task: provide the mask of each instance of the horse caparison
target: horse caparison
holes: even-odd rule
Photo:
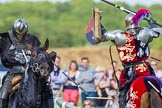
[[[154,76],[142,76],[138,78],[133,81],[131,85],[128,93],[127,94],[129,98],[133,100],[133,103],[135,100],[137,104],[132,103],[128,103],[126,104],[130,107],[128,108],[161,108],[162,106],[162,94],[161,96],[162,92],[161,90],[162,88],[162,81],[158,78]]]
[[[47,38],[43,47],[33,48],[31,46],[32,50],[32,56],[28,63],[27,64],[27,68],[25,72],[21,75],[16,75],[12,82],[13,86],[13,91],[10,95],[8,104],[8,108],[48,108],[48,100],[52,95],[49,87],[47,84],[47,80],[48,76],[53,68],[53,64],[52,60],[54,60],[56,56],[56,53],[52,51],[51,53],[48,53],[47,50],[49,46],[49,42]]]

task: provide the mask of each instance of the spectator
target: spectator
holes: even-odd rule
[[[94,76],[95,80],[95,83],[97,94],[99,97],[102,97],[102,92],[100,86],[106,83],[106,81],[109,87],[110,83],[110,80],[106,78],[108,78],[106,71],[106,69],[105,68],[101,66],[97,66],[95,69],[95,70],[97,73],[96,72]],[[108,96],[109,90],[109,88],[107,87],[103,89],[105,90],[105,91]]]
[[[118,79],[119,81],[121,73],[121,71],[123,70],[119,69],[116,71],[117,80]]]
[[[118,88],[118,83],[117,83],[119,75],[118,74],[118,78],[117,75],[119,72],[121,71],[117,71],[117,63],[118,65],[117,61],[113,61],[113,65],[112,67],[112,63],[109,69],[108,68],[108,72],[110,80],[110,91],[111,89],[113,93],[115,89],[115,92]],[[117,73],[117,72],[118,72],[118,73]]]
[[[80,84],[80,87],[84,89],[85,90],[87,91],[82,91],[81,89],[81,96],[82,104],[86,99],[86,97],[95,97],[96,95],[95,87],[94,82],[94,75],[95,71],[89,64],[89,59],[88,57],[85,57],[81,58],[81,63],[83,64],[79,65],[79,67],[80,75],[78,79],[75,81]],[[91,101],[95,103],[95,99],[90,99]]]
[[[118,82],[119,81],[120,73],[121,73],[119,69],[118,71],[117,68],[118,62],[117,61],[113,61],[111,65],[110,63],[110,68],[108,69],[109,79],[110,77],[110,82],[109,95],[108,93],[109,96],[108,97],[112,99],[110,100],[108,100],[106,104],[107,104],[108,107],[115,107],[116,106],[117,108],[117,99],[118,101],[117,96]]]
[[[108,89],[110,86],[110,80],[108,76],[106,75],[108,75],[107,72],[106,68],[105,68],[101,66],[97,66],[95,70],[96,70],[97,73],[94,75],[95,80],[94,80],[97,92],[97,95],[100,97],[108,97],[109,91],[109,89]],[[106,99],[104,100],[98,99],[96,102],[99,107],[104,107],[106,103],[107,100]]]
[[[75,106],[76,105],[77,105],[79,97],[79,93],[78,86],[74,83],[78,77],[80,73],[78,70],[78,65],[76,61],[74,60],[73,59],[70,63],[68,71],[67,70],[64,74],[66,74],[66,76],[64,75],[64,86],[63,95],[64,101],[72,103],[70,102],[73,102]]]
[[[155,76],[160,78],[162,81],[162,71],[158,70],[158,65],[157,61],[153,60],[150,61],[151,66],[153,69],[155,73]]]
[[[117,73],[117,63],[118,65],[117,61],[113,61],[113,67],[111,63],[109,70],[108,68],[108,73],[110,80],[110,85],[111,89],[117,90],[118,88],[117,80],[119,80],[115,78],[117,78],[116,74],[117,75],[116,71]]]
[[[60,79],[60,78],[62,74],[62,70],[60,66],[61,59],[60,56],[56,56],[54,67],[54,70],[50,73],[49,82],[52,89],[54,99],[55,98],[60,97],[62,92],[62,83]]]
[[[117,69],[118,62],[117,61],[113,61],[112,64],[110,64],[110,66],[108,67],[109,78],[112,79],[114,77],[115,74],[114,74],[114,71],[116,71]],[[112,65],[113,64],[113,66]],[[113,69],[113,68],[115,68]],[[115,69],[115,70],[114,69]]]
[[[87,101],[86,99],[83,103],[83,108],[94,108],[95,106],[95,105],[92,101],[87,99]]]

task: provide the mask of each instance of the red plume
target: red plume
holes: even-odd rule
[[[143,8],[139,10],[138,10],[134,16],[133,16],[132,20],[135,25],[138,25],[143,18],[148,18],[153,14],[148,10]]]

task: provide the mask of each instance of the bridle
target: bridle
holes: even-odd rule
[[[32,56],[30,62],[30,66],[33,72],[40,76],[41,77],[45,77],[49,74],[50,70],[50,68],[48,62],[49,59],[48,54],[43,48],[35,48],[37,49],[33,49],[32,54]]]

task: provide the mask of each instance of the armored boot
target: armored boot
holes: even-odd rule
[[[120,91],[119,98],[119,107],[121,108],[125,108],[126,106],[126,96],[127,90],[126,89],[122,89],[124,90]]]
[[[7,91],[5,91],[1,89],[0,94],[0,108],[8,108],[8,100],[9,92]]]
[[[120,90],[119,97],[119,104],[120,108],[125,108],[126,107],[126,103],[127,93],[129,89],[130,85],[132,81],[131,79],[129,80],[121,87],[120,86],[119,92]]]
[[[120,86],[119,92],[120,90],[119,99],[119,104],[120,108],[125,108],[126,106],[127,93],[131,84],[133,81],[137,76],[136,75],[132,75],[134,76],[130,76],[132,77],[127,81],[126,82],[121,88]]]

